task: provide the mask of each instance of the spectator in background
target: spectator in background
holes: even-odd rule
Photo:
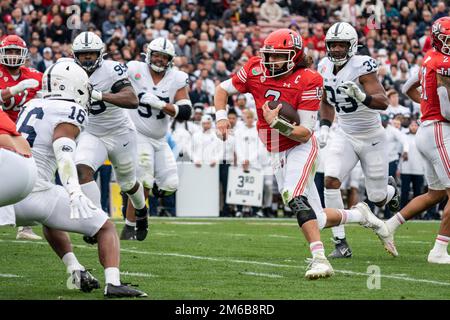
[[[210,104],[211,101],[207,91],[205,89],[204,80],[200,78],[196,80],[192,91],[190,91],[189,96],[192,103],[194,105],[197,103],[201,103],[202,105],[206,104]]]
[[[102,30],[103,23],[107,21],[110,9],[106,7],[106,0],[97,0],[94,8],[92,11],[92,20],[96,26],[98,30]]]
[[[388,107],[384,112],[389,115],[389,116],[392,120],[396,115],[400,114],[403,115],[410,115],[411,113],[410,109],[407,108],[399,104],[399,97],[398,92],[394,89],[392,89],[387,92],[388,100],[389,98],[389,103]]]
[[[355,0],[348,0],[348,2],[343,4],[342,6],[341,13],[340,18],[341,16],[341,21],[347,22],[351,24],[352,25],[356,25],[357,23],[357,16],[361,16],[362,12],[361,8],[358,4],[357,5]]]
[[[111,11],[108,16],[108,20],[106,21],[102,24],[102,40],[106,43],[110,41],[113,37],[116,31],[120,31],[121,37],[126,37],[127,33],[126,29],[122,23],[118,21],[116,11]]]
[[[418,152],[416,144],[416,134],[418,127],[417,121],[413,120],[409,127],[409,133],[405,135],[409,146],[408,158],[402,159],[400,163],[401,192],[401,208],[405,207],[410,199],[409,195],[412,184],[413,198],[423,193],[424,181],[424,165],[422,155]]]
[[[177,40],[174,46],[175,46],[175,54],[178,56],[184,56],[188,58],[190,61],[191,53],[191,48],[187,43],[187,36],[183,34],[179,34],[181,35],[178,35]]]
[[[261,5],[260,12],[261,18],[270,23],[275,23],[279,21],[282,18],[283,12],[281,8],[275,1],[276,0],[267,0]]]
[[[43,61],[43,58],[41,54],[39,53],[38,48],[36,45],[32,45],[30,46],[29,47],[29,66],[36,69],[41,61]]]
[[[37,70],[43,73],[44,73],[47,68],[51,66],[54,62],[53,59],[53,55],[52,50],[50,47],[46,47],[43,51],[43,59],[39,62],[37,66]]]
[[[48,33],[48,37],[49,37],[54,41],[56,41],[60,43],[64,43],[68,42],[70,38],[68,30],[66,26],[63,22],[63,19],[61,15],[58,14],[53,17],[53,20],[49,28]]]
[[[221,156],[220,150],[221,150],[220,140],[218,139],[216,133],[212,128],[213,122],[211,115],[204,114],[201,119],[201,131],[195,133],[192,138],[192,159],[194,163],[198,168],[204,165],[213,167],[217,165]]]
[[[17,35],[21,37],[25,42],[29,43],[30,39],[30,28],[28,22],[23,19],[22,14],[22,10],[19,8],[17,8],[12,11],[12,21],[11,21],[14,27],[15,33]]]
[[[444,1],[439,1],[437,5],[437,7],[435,15],[433,16],[433,20],[435,21],[440,18],[443,17],[448,16],[448,10]]]

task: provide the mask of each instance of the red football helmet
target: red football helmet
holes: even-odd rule
[[[303,58],[303,42],[301,36],[293,30],[284,28],[270,33],[264,42],[264,46],[260,49],[261,59],[261,66],[267,78],[281,76],[293,69]],[[286,60],[273,62],[269,61],[270,54],[286,54]],[[286,64],[281,68],[276,68],[276,65],[283,62]]]
[[[3,39],[0,43],[0,64],[2,64],[11,67],[18,67],[24,64],[28,54],[28,50],[25,42],[22,38],[16,35],[9,35]],[[7,49],[15,49],[20,50],[20,54],[7,54]]]
[[[442,53],[450,56],[450,17],[442,17],[434,22],[432,26],[431,39],[433,48]]]

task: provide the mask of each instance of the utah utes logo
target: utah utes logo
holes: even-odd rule
[[[432,33],[439,33],[441,28],[441,24],[440,23],[436,23],[432,25]]]
[[[291,33],[290,35],[292,39],[294,47],[296,47],[300,49],[301,47],[302,49],[302,42],[301,38],[297,35],[295,35]]]

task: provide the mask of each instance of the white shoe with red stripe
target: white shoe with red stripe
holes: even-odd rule
[[[442,253],[435,250],[431,250],[428,256],[428,259],[427,259],[429,263],[444,264],[450,264],[450,255],[446,252]]]

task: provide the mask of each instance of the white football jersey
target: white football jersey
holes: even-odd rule
[[[184,72],[171,68],[166,71],[164,76],[160,82],[155,85],[147,63],[136,61],[130,61],[128,64],[128,76],[135,90],[139,97],[145,93],[149,92],[154,94],[167,103],[175,103],[174,98],[177,91],[182,88],[188,86],[188,75]],[[170,121],[170,116],[159,110],[145,106],[140,105],[137,110],[128,110],[129,114],[135,125],[138,132],[146,136],[156,139],[164,138],[169,129]]]
[[[61,123],[70,123],[82,129],[86,124],[88,120],[87,111],[77,103],[63,100],[39,99],[32,99],[25,105],[20,114],[17,124],[18,130],[31,146],[32,154],[35,160],[38,170],[38,177],[33,191],[39,191],[51,188],[54,184],[55,173],[57,169],[57,163],[53,149],[53,136],[55,127]]]
[[[115,135],[126,134],[130,129],[135,130],[133,123],[125,109],[104,101],[96,101],[91,104],[89,116],[89,123],[86,128],[86,131],[96,136]],[[90,76],[89,81],[95,90],[110,93],[113,86],[116,82],[128,78],[125,66],[116,61],[104,60],[100,66]]]
[[[380,111],[371,109],[342,92],[338,88],[343,82],[352,81],[359,85],[359,77],[370,73],[379,71],[377,63],[373,58],[363,55],[352,56],[342,69],[335,75],[333,74],[334,64],[326,57],[321,60],[318,66],[318,72],[322,75],[324,83],[324,88],[328,102],[331,106],[335,107],[338,124],[346,134],[362,134],[371,132],[380,128],[381,126]]]

